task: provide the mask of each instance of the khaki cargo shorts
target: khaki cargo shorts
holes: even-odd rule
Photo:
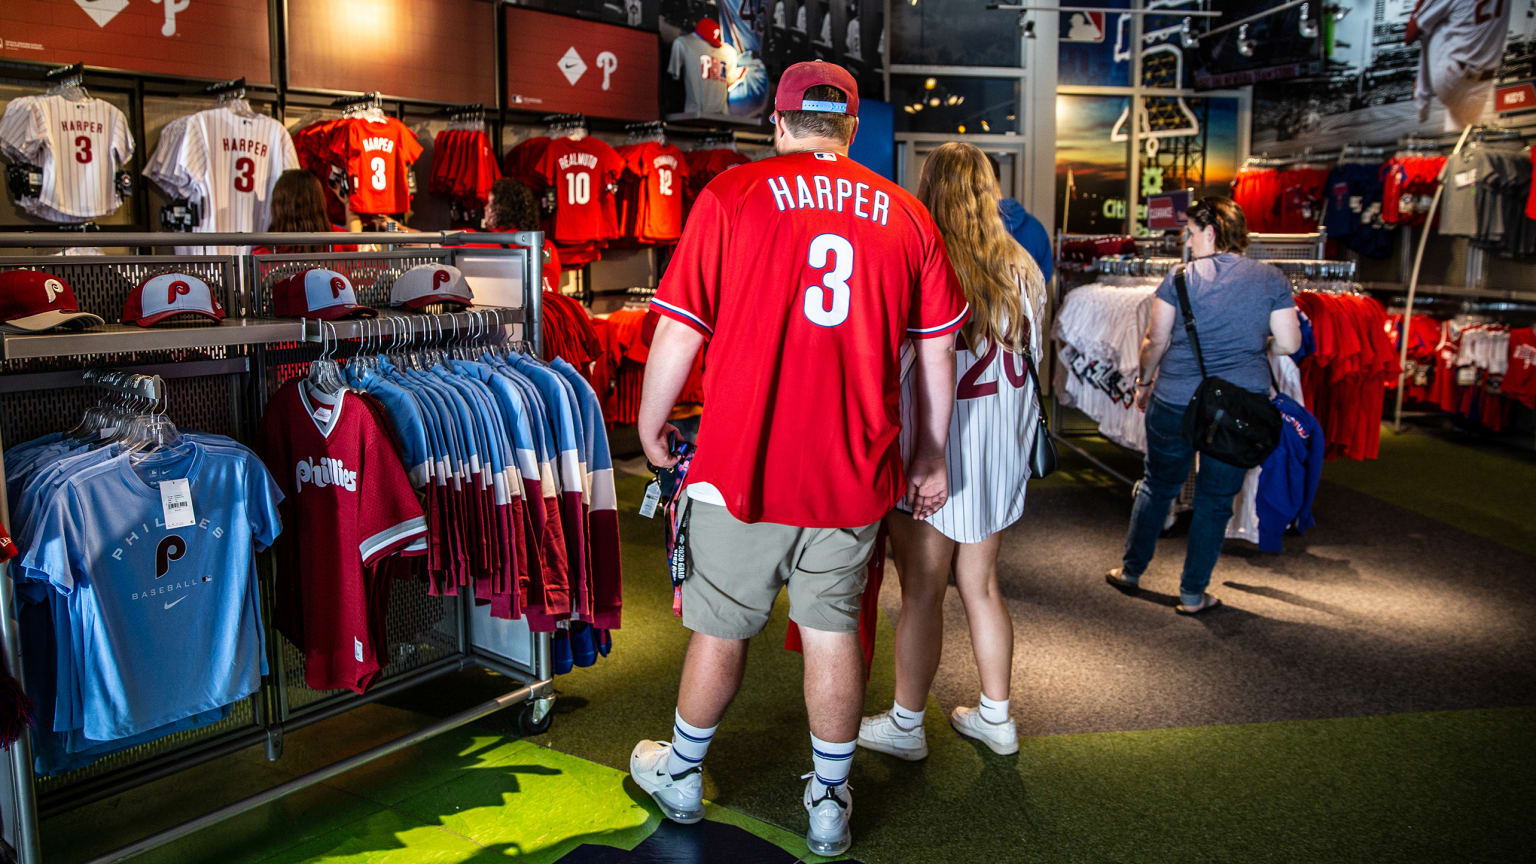
[[[852,529],[807,528],[771,523],[744,523],[733,517],[726,507],[693,500],[690,504],[688,544],[692,568],[682,587],[683,624],[691,630],[724,639],[747,639],[759,633],[767,623],[781,587],[788,585],[791,619],[802,627],[829,632],[857,632],[867,567],[878,531],[878,522]]]

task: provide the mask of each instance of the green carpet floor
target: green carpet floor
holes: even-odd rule
[[[931,757],[917,765],[862,751],[854,763],[854,858],[872,864],[982,859],[1052,862],[1496,862],[1525,860],[1536,839],[1530,808],[1536,795],[1536,707],[1525,706],[1277,722],[1026,737],[1017,756],[1002,758],[953,734],[938,703],[930,699],[927,723]],[[630,850],[659,825],[656,810],[624,777],[629,753],[637,739],[668,734],[686,632],[670,612],[670,590],[661,564],[660,524],[635,516],[644,480],[630,476],[619,481],[625,563],[625,623],[609,659],[559,678],[554,726],[537,740],[517,741],[508,732],[511,716],[490,718],[147,854],[143,861],[362,862],[556,861],[584,842]],[[256,748],[43,824],[48,861],[80,861],[144,832],[162,827],[388,738],[507,689],[504,678],[469,671],[291,735],[283,760],[268,764]],[[737,825],[797,856],[804,855],[800,775],[810,768],[798,655],[782,650],[786,606],[781,602],[770,626],[753,644],[745,684],[705,762],[710,819]],[[1531,505],[1520,490],[1532,488],[1536,465],[1522,458],[1464,449],[1431,436],[1389,436],[1377,464],[1329,464],[1324,478],[1536,556]],[[872,711],[889,703],[892,668],[890,621],[884,619],[869,689]],[[1042,487],[1106,486],[1103,473],[1064,453],[1064,470]],[[1215,628],[1213,650],[1243,633]]]

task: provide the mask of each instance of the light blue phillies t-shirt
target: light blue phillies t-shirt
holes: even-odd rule
[[[276,507],[282,496],[260,462],[236,450],[189,443],[146,457],[117,456],[74,473],[34,514],[31,544],[20,564],[36,578],[44,579],[67,598],[83,639],[75,668],[84,737],[100,742],[122,738],[245,698],[259,686],[263,653],[254,580],[254,549],[271,545],[281,527]],[[159,482],[187,478],[195,522],[172,530],[165,527]]]

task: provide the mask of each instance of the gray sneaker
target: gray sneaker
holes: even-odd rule
[[[642,740],[634,748],[630,761],[630,775],[637,785],[650,795],[667,818],[681,824],[695,824],[704,817],[705,809],[702,802],[702,771],[697,765],[677,775],[671,774],[667,769],[671,743]]]
[[[853,806],[850,787],[846,783],[834,790],[824,787],[821,796],[813,800],[813,787],[818,785],[813,773],[805,775],[807,782],[802,800],[809,816],[809,827],[806,837],[808,848],[814,854],[825,857],[836,857],[846,852],[851,846],[850,820]]]
[[[1010,755],[1018,752],[1018,737],[1015,723],[1011,718],[1002,724],[990,723],[982,717],[979,708],[971,707],[957,707],[951,714],[951,724],[962,735],[982,742],[999,755]]]

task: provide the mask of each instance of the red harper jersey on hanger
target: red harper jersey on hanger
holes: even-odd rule
[[[855,528],[879,520],[902,494],[905,479],[899,452],[900,345],[908,338],[944,337],[961,327],[970,312],[931,215],[911,194],[845,156],[827,152],[801,152],[740,166],[720,175],[701,192],[651,308],[693,328],[711,341],[704,381],[706,409],[689,481],[713,483],[737,519],[810,527]]]
[[[374,565],[393,553],[414,554],[406,548],[425,539],[428,524],[386,428],[356,395],[343,391],[338,398],[313,393],[303,378],[285,384],[270,400],[261,423],[261,455],[285,496],[282,509],[285,524],[292,526],[275,545],[278,563],[276,618],[279,628],[305,653],[305,684],[316,690],[343,688],[363,692],[387,660],[387,646],[378,643],[371,583]]]
[[[644,142],[630,149],[625,155],[626,170],[639,178],[638,201],[633,236],[642,241],[663,243],[675,241],[681,235],[683,224],[683,198],[689,169],[682,152],[674,146],[658,142]]]
[[[362,117],[346,118],[334,128],[330,144],[331,152],[348,174],[352,188],[350,205],[353,212],[363,214],[399,214],[410,209],[407,175],[424,150],[415,135],[399,120],[387,116],[383,122],[375,122]]]
[[[534,167],[534,173],[542,184],[556,190],[556,208],[550,231],[552,239],[560,246],[577,245],[607,239],[615,232],[615,218],[607,186],[617,181],[624,168],[624,162],[610,145],[588,136],[578,140],[566,137],[551,139]]]

